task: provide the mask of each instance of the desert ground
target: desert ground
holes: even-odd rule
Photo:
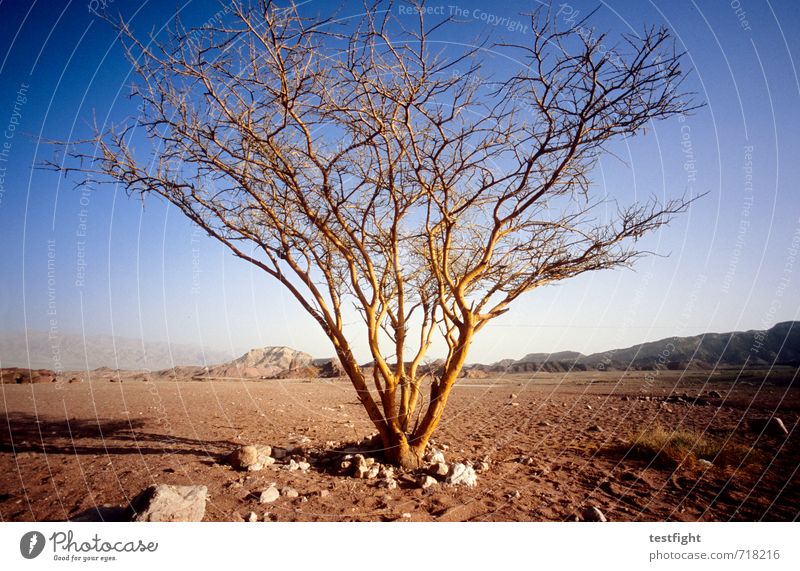
[[[479,473],[476,487],[439,484],[422,490],[416,474],[398,474],[396,489],[380,488],[374,480],[351,478],[328,469],[318,459],[346,453],[349,446],[374,432],[348,380],[143,380],[133,374],[99,373],[81,383],[1,384],[4,417],[0,431],[0,517],[3,521],[109,519],[150,484],[206,485],[209,493],[204,521],[243,521],[252,511],[263,521],[573,521],[588,507],[597,507],[609,521],[795,521],[800,514],[800,439],[798,435],[800,393],[795,385],[796,369],[770,371],[534,373],[459,380],[434,440],[449,462],[489,461],[489,469]],[[289,470],[281,461],[256,472],[237,471],[224,460],[226,455],[243,444],[262,444],[292,448],[311,463],[310,470]],[[701,437],[682,452],[653,449],[653,434],[678,434]],[[259,504],[258,492],[272,483],[297,490],[297,497],[281,497],[271,504]],[[780,417],[789,435],[777,432],[767,419]]]

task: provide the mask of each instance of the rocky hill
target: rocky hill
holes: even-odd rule
[[[302,377],[308,376],[309,370],[313,368],[313,357],[306,353],[284,346],[278,347],[266,347],[253,349],[233,361],[208,368],[208,376],[215,377],[250,378],[269,378],[281,376],[288,371],[303,371]]]
[[[513,372],[587,370],[605,369],[609,370],[702,369],[776,365],[800,366],[800,322],[781,322],[767,330],[753,330],[740,332],[712,333],[688,337],[671,337],[656,341],[584,356],[578,352],[540,353],[530,354],[516,361],[503,360],[492,365],[475,365],[474,367],[491,372]]]
[[[648,370],[659,369],[680,370],[691,369],[695,370],[777,365],[800,366],[800,322],[782,322],[767,330],[707,334],[688,337],[671,337],[630,347],[586,355],[572,351],[550,353],[531,353],[517,360],[507,358],[490,365],[476,364],[466,366],[461,376],[471,378],[482,378],[492,373],[563,372],[574,370]],[[345,376],[341,365],[337,359],[315,359],[309,354],[284,346],[253,349],[235,359],[213,366],[198,366],[190,353],[185,355],[173,347],[167,347],[169,358],[159,352],[116,341],[117,351],[112,362],[120,363],[113,370],[99,365],[93,369],[100,376],[119,376],[117,369],[157,369],[153,364],[165,362],[181,364],[182,355],[187,358],[184,366],[166,365],[151,376],[166,378],[229,379],[244,378],[279,379],[298,378],[324,378]],[[2,382],[44,382],[52,376],[51,368],[36,359],[30,367],[43,370],[22,374],[29,369],[8,370]],[[104,353],[93,355],[93,345],[88,342],[82,347],[90,356],[90,363],[111,358]],[[74,361],[66,361],[61,370],[86,371],[87,367]],[[438,361],[427,365],[428,370],[435,372],[442,364]],[[368,375],[372,364],[367,363],[361,366]],[[18,365],[3,358],[2,366]]]

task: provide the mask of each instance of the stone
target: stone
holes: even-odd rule
[[[387,477],[379,480],[377,485],[381,488],[392,489],[397,489],[397,484],[396,480],[392,477]]]
[[[432,487],[438,484],[438,481],[430,475],[424,475],[420,477],[418,482],[419,486],[423,489],[427,489]]]
[[[699,459],[697,462],[698,465],[706,469],[712,468],[714,464],[710,461],[706,459]]]
[[[142,522],[198,522],[203,520],[208,492],[206,486],[199,485],[187,486],[176,486],[160,484],[149,487],[140,493],[130,504],[134,512],[133,521]]]
[[[484,473],[488,471],[490,467],[490,463],[483,461],[481,462],[477,462],[473,467],[477,473]]]
[[[265,489],[260,493],[259,498],[259,502],[263,504],[266,503],[272,503],[280,497],[280,493],[277,488],[273,484],[271,486]]]
[[[370,466],[368,472],[367,472],[365,477],[368,479],[375,479],[378,475],[380,472],[380,465],[378,464],[372,464],[374,465]]]
[[[582,517],[583,521],[590,522],[606,522],[608,521],[604,514],[596,507],[590,506],[585,508],[582,512]]]
[[[514,490],[516,491],[511,492],[506,495],[506,498],[511,501],[516,500],[521,498],[521,492],[518,490]]]
[[[446,483],[453,485],[465,485],[473,488],[477,483],[477,476],[473,468],[462,463],[455,463],[450,468],[450,470],[446,479]]]
[[[289,456],[289,452],[286,448],[278,447],[274,447],[271,451],[271,456],[277,460],[282,460]]]
[[[254,512],[251,511],[248,515],[246,519],[246,521],[251,522],[258,522],[258,515]]]
[[[238,448],[229,455],[227,459],[229,464],[234,468],[240,470],[246,470],[252,466],[259,463],[259,452],[257,447],[252,445],[246,445]]]
[[[443,452],[437,449],[432,449],[429,455],[428,459],[431,464],[443,463],[446,462],[445,456],[444,456]]]
[[[434,476],[443,477],[447,476],[450,470],[449,466],[445,463],[442,462],[431,465],[428,472]]]
[[[378,475],[379,478],[384,479],[390,478],[394,478],[394,468],[390,466],[381,466]]]
[[[722,397],[721,393],[715,390],[712,390],[707,393],[707,397],[712,398],[721,399]]]
[[[363,455],[359,454],[356,454],[351,462],[352,466],[352,473],[353,477],[361,479],[365,478],[368,472],[369,472],[369,468]]]
[[[285,487],[282,491],[282,495],[289,498],[295,498],[299,497],[299,493],[296,489],[289,487]]]
[[[547,427],[551,426],[549,422],[543,420],[537,423],[537,426],[542,427]]]
[[[786,427],[781,419],[774,416],[769,419],[767,426],[767,431],[771,434],[775,436],[787,436],[789,433]]]
[[[601,426],[597,425],[594,425],[587,428],[587,431],[592,432],[603,432],[603,430]]]

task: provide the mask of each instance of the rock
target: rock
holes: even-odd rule
[[[511,393],[509,397],[509,398],[513,400],[514,399],[518,398],[518,395],[513,393]]]
[[[614,496],[618,496],[622,495],[615,483],[609,480],[605,480],[599,484],[599,488],[608,494]]]
[[[280,497],[280,493],[277,488],[273,484],[271,486],[262,491],[259,496],[259,502],[263,504],[266,503],[272,503]]]
[[[606,522],[608,521],[602,512],[597,508],[593,506],[590,506],[585,508],[582,512],[582,517],[583,521],[592,522]]]
[[[381,466],[378,475],[379,478],[384,479],[390,478],[394,478],[394,468],[390,466]]]
[[[594,425],[587,428],[587,431],[592,432],[601,432],[604,430],[598,425]]]
[[[511,501],[521,498],[521,492],[518,490],[516,490],[507,494],[506,493],[506,498]]]
[[[767,432],[775,436],[787,436],[789,433],[783,422],[780,418],[774,416],[769,419],[767,426]]]
[[[419,486],[423,489],[427,489],[438,484],[438,481],[430,475],[424,475],[420,477],[418,482]]]
[[[592,409],[591,405],[587,404],[586,407],[588,410],[592,410]]]
[[[328,497],[330,494],[329,490],[322,489],[324,490],[321,490],[317,493],[318,497],[323,498]]]
[[[368,472],[367,472],[365,477],[368,479],[375,479],[378,475],[380,471],[380,465],[378,464],[372,464],[374,465],[370,466]]]
[[[477,473],[484,473],[488,471],[490,467],[489,463],[484,461],[480,462],[478,462],[473,465],[474,468]]]
[[[287,487],[282,489],[282,495],[289,498],[295,498],[299,497],[299,493],[296,489],[289,487]]]
[[[367,473],[369,472],[369,468],[363,455],[359,454],[356,454],[351,462],[352,466],[352,476],[356,478],[362,479],[366,477]]]
[[[149,487],[140,493],[130,504],[135,514],[132,521],[149,522],[198,522],[203,520],[207,496],[207,486],[176,486],[160,484]]]
[[[278,447],[274,447],[271,451],[271,456],[277,460],[282,460],[289,456],[289,452],[286,448]]]
[[[344,461],[340,463],[340,471],[343,473],[347,473],[350,471],[351,467],[351,462],[349,461]]]
[[[699,466],[701,466],[706,469],[712,468],[714,464],[710,461],[706,459],[699,459],[697,462]]]
[[[246,470],[259,463],[259,451],[257,447],[252,445],[245,445],[235,450],[228,456],[227,460],[230,465],[236,469],[241,470]]]
[[[258,522],[258,515],[254,512],[251,511],[248,515],[246,519],[246,521],[251,522]]]
[[[455,463],[450,468],[446,481],[448,484],[455,485],[465,485],[473,488],[477,483],[477,477],[473,468],[462,463]]]
[[[707,397],[712,398],[721,399],[722,397],[721,393],[715,390],[712,390],[707,393]]]
[[[549,422],[545,421],[539,421],[541,422],[537,423],[537,426],[542,427],[547,427],[551,426]]]
[[[392,477],[387,477],[379,480],[378,483],[378,487],[382,488],[391,489],[397,489],[397,484],[396,480]]]
[[[446,463],[440,462],[430,466],[428,471],[431,475],[440,477],[444,477],[449,474],[450,468]]]

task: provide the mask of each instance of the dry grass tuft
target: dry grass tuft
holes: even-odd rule
[[[695,467],[700,459],[711,461],[716,466],[720,467],[738,464],[749,456],[752,460],[753,452],[750,448],[703,433],[685,430],[671,430],[659,426],[642,432],[637,436],[631,445],[627,456],[651,462],[656,466],[672,469],[682,465],[686,467]]]

